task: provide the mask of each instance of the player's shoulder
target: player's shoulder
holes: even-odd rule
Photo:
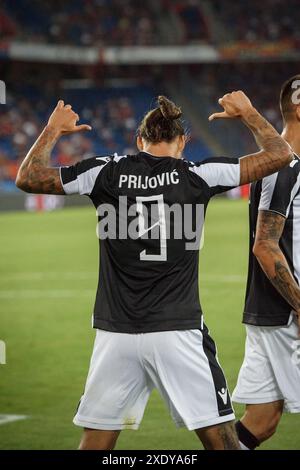
[[[75,167],[77,167],[77,174],[79,175],[94,169],[95,168],[100,167],[109,163],[111,157],[109,156],[102,157],[98,156],[92,156],[94,157],[85,158],[77,163],[76,163]]]
[[[277,172],[263,178],[259,184],[255,186],[262,193],[262,197],[267,199],[272,198],[273,201],[279,200],[283,201],[286,197],[290,200],[294,199],[297,195],[300,188],[300,162],[299,157],[295,154],[295,158],[286,166]]]
[[[210,180],[216,178],[218,174],[226,172],[226,171],[230,172],[234,168],[238,169],[239,163],[239,158],[234,158],[221,156],[205,158],[199,161],[195,161],[185,160],[185,164],[187,169],[190,173],[195,174],[199,177],[205,180],[209,177]]]
[[[93,160],[99,165],[104,165],[108,163],[118,163],[123,160],[125,159],[125,160],[130,156],[128,155],[120,155],[117,153],[115,153],[111,155],[101,156],[97,156],[93,157]]]
[[[188,168],[189,169],[193,171],[194,169],[194,171],[198,168],[200,169],[208,166],[213,168],[215,167],[226,165],[237,165],[239,164],[239,160],[238,158],[230,157],[225,157],[221,156],[223,157],[207,157],[197,161],[186,160],[186,159],[183,160]]]
[[[204,159],[197,161],[184,160],[190,169],[191,168],[197,168],[208,165],[213,165],[217,166],[219,163],[220,165],[227,164],[239,164],[239,159],[234,157],[216,156],[212,156],[214,157],[205,157]]]
[[[298,181],[298,177],[300,172],[300,160],[298,155],[294,154],[294,159],[286,166],[277,172],[263,178],[262,180],[263,184],[271,183],[279,185],[280,183],[285,184],[289,183],[296,184],[297,180],[300,185],[300,181]]]
[[[106,166],[110,164],[116,164],[120,162],[121,160],[125,159],[129,156],[127,155],[119,155],[115,153],[111,155],[106,155],[102,156],[98,155],[85,159],[80,162],[80,172],[88,171],[89,170],[95,167],[102,167]]]
[[[300,171],[300,157],[294,153],[294,159],[285,167],[289,170],[287,171],[292,171],[294,173],[299,173]]]
[[[299,156],[294,153],[294,159],[286,166],[277,173],[279,174],[298,174],[300,171],[300,160]]]

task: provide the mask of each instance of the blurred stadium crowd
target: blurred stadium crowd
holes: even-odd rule
[[[210,30],[210,16],[215,15],[226,32],[228,39],[246,41],[269,40],[287,40],[300,41],[299,23],[300,17],[299,0],[264,0],[251,0],[251,2],[231,2],[230,7],[222,0],[211,0],[208,9],[201,0],[152,0],[152,2],[142,2],[138,0],[59,0],[43,2],[39,0],[18,0],[17,4],[10,0],[3,0],[0,12],[0,27],[3,39],[14,38],[27,42],[41,42],[80,45],[139,45],[162,44],[157,25],[163,18],[173,16],[184,30],[184,34],[177,37],[184,42],[205,40],[218,42],[220,38]],[[174,41],[174,35],[170,35],[170,40]],[[163,40],[168,40],[167,34]]]
[[[206,135],[193,131],[193,126],[205,127],[208,115],[216,108],[217,99],[226,92],[236,89],[245,90],[268,120],[280,130],[281,120],[277,103],[280,85],[284,79],[298,72],[296,62],[287,66],[286,62],[270,63],[238,62],[219,64],[193,65],[174,65],[171,69],[164,65],[137,67],[118,67],[58,66],[47,64],[6,63],[2,61],[0,68],[1,78],[5,75],[8,86],[7,106],[0,108],[0,189],[14,189],[13,181],[20,161],[38,135],[58,97],[70,101],[81,116],[82,122],[90,123],[94,129],[91,133],[72,136],[59,142],[54,153],[54,164],[67,165],[94,154],[131,153],[135,151],[135,129],[140,118],[153,104],[153,97],[159,93],[169,94],[168,77],[172,78],[179,95],[188,96],[192,106],[196,106],[199,119],[193,122],[191,136],[192,140],[187,152],[187,157],[194,160],[209,156],[212,150],[208,140],[215,138],[216,132],[206,128]],[[231,2],[230,10],[222,0],[206,2],[195,0],[154,0],[150,3],[137,0],[60,0],[45,2],[34,0],[19,0],[17,5],[9,0],[3,0],[0,9],[0,46],[7,41],[85,46],[95,45],[116,46],[175,44],[211,44],[220,41],[215,25],[222,25],[222,37],[229,45],[231,41],[292,41],[295,45],[300,44],[298,0],[290,0],[288,10],[283,0],[272,0],[244,2]],[[216,129],[222,150],[235,155],[254,149],[252,139],[245,129],[230,135],[218,122]],[[185,107],[187,118],[189,123],[189,109]],[[178,24],[181,31],[177,34]]]
[[[70,1],[60,0],[45,2],[37,0],[18,0],[18,7],[9,0],[4,0],[4,7],[0,13],[0,24],[4,35],[8,38],[14,38],[29,42],[41,42],[78,45],[116,45],[120,46],[131,45],[153,45],[161,43],[156,24],[161,14],[166,12],[176,15],[185,31],[183,41],[208,39],[209,34],[206,22],[199,2],[192,0],[162,0],[156,9],[155,4],[133,0],[74,0]]]
[[[236,1],[230,3],[230,8],[228,8],[228,3],[223,0],[212,0],[214,11],[218,16],[220,21],[232,39],[244,41],[294,41],[298,46],[300,42],[300,33],[299,29],[300,13],[299,4],[298,0],[266,0]]]

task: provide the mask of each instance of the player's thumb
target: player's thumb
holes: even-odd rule
[[[63,100],[59,100],[56,107],[58,109],[62,109],[64,106],[64,101]]]
[[[75,130],[79,132],[82,131],[91,131],[92,129],[93,128],[89,125],[84,124],[80,125],[79,125],[75,127]]]
[[[215,113],[211,114],[208,119],[210,121],[215,120],[213,119],[227,118],[229,117],[227,113],[225,112],[227,111],[222,111],[224,112]]]

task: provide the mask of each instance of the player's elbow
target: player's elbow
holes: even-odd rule
[[[282,138],[280,145],[277,146],[279,147],[274,148],[270,154],[272,153],[273,158],[276,157],[280,163],[280,169],[284,167],[293,161],[294,157],[294,154],[289,144],[283,139]]]
[[[277,248],[278,244],[277,242],[273,240],[272,240],[256,240],[254,244],[252,252],[259,262],[262,262],[267,259],[270,253],[270,257],[276,245]]]
[[[268,246],[268,242],[264,240],[258,240],[260,241],[255,241],[252,252],[253,252],[254,256],[259,260],[263,255],[263,254],[267,252]]]
[[[19,171],[16,177],[15,182],[16,187],[22,190],[26,190],[24,189],[25,187],[25,181],[20,171]]]
[[[23,191],[27,192],[31,192],[31,190],[28,178],[24,171],[23,172],[20,168],[19,170],[16,177],[15,183],[17,187],[18,188]]]

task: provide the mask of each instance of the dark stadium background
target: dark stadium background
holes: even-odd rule
[[[7,103],[0,106],[0,340],[6,341],[6,364],[0,364],[0,449],[67,449],[76,447],[80,431],[72,426],[72,415],[83,388],[93,339],[90,322],[97,271],[97,249],[93,208],[78,207],[89,203],[84,198],[54,199],[26,196],[15,188],[14,181],[19,164],[43,127],[52,108],[60,97],[71,104],[85,122],[92,124],[93,132],[60,140],[54,151],[53,164],[68,165],[93,155],[135,153],[135,130],[140,118],[154,105],[157,94],[166,94],[182,107],[191,138],[185,156],[194,161],[213,155],[240,156],[256,149],[252,136],[237,122],[207,122],[208,115],[218,108],[217,99],[226,92],[242,88],[257,107],[280,131],[281,121],[278,105],[279,89],[284,80],[299,72],[300,22],[299,2],[295,0],[259,0],[231,2],[219,0],[74,0],[70,1],[2,0],[0,7],[0,79],[6,83]],[[217,339],[221,357],[232,390],[242,358],[244,335],[240,319],[243,300],[247,257],[247,201],[218,199],[209,210],[206,228],[206,240],[201,263],[201,288],[207,321]],[[175,430],[160,399],[155,393],[148,407],[142,428],[138,433],[124,432],[118,445],[119,449],[182,448],[198,448],[198,442],[191,433]],[[285,416],[277,435],[262,447],[272,449],[300,448],[298,416]],[[8,422],[8,414],[26,418]],[[240,197],[239,192],[229,197]],[[238,416],[243,409],[237,407]]]

